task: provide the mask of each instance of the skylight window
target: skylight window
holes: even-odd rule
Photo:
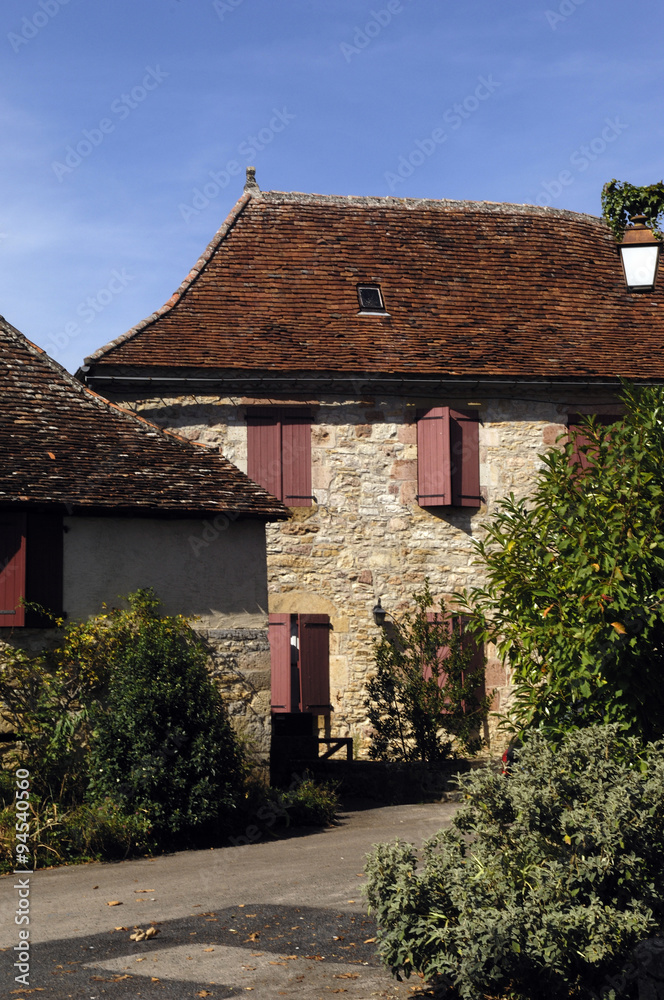
[[[358,285],[357,289],[360,312],[386,313],[383,297],[380,286],[376,285]]]

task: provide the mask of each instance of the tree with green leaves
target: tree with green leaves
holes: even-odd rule
[[[439,763],[461,751],[470,754],[479,750],[491,699],[483,694],[484,664],[478,664],[478,650],[471,636],[465,632],[461,619],[452,617],[446,609],[434,610],[434,602],[427,579],[422,591],[413,595],[415,610],[389,623],[375,646],[376,673],[367,683],[367,716],[372,728],[370,755],[373,759],[392,761],[421,761],[431,764]]]
[[[664,212],[664,181],[645,186],[637,186],[613,179],[604,185],[601,198],[604,217],[618,241],[622,240],[629,219],[637,215],[644,215],[647,224],[658,238],[662,238],[660,225]]]
[[[607,428],[590,418],[578,428],[570,428],[569,441],[545,455],[532,495],[522,500],[512,496],[500,503],[484,539],[477,546],[488,582],[465,595],[462,604],[473,609],[476,632],[495,643],[512,668],[516,693],[510,715],[517,729],[536,727],[553,734],[597,723],[617,723],[625,731],[648,741],[664,736],[664,388],[624,386],[622,396],[626,415]]]

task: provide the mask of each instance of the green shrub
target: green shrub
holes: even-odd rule
[[[367,684],[366,714],[372,729],[369,756],[373,759],[392,761],[421,761],[436,765],[461,751],[472,755],[483,746],[482,730],[488,714],[491,699],[481,694],[484,683],[484,662],[477,664],[477,647],[464,632],[459,618],[454,619],[442,608],[433,616],[434,603],[427,579],[422,591],[413,595],[415,610],[390,623],[388,629],[375,644],[374,653],[377,671]]]
[[[593,727],[567,734],[556,748],[537,733],[526,738],[508,777],[487,768],[458,779],[466,801],[449,828],[425,843],[421,869],[413,846],[400,842],[378,845],[367,860],[367,897],[379,925],[379,947],[382,958],[396,973],[422,972],[427,978],[442,976],[463,1000],[491,995],[527,1000],[634,996],[634,977],[621,976],[637,943],[664,929],[664,742],[644,746],[635,739],[620,736],[618,725]]]
[[[476,544],[486,584],[470,590],[465,605],[483,638],[494,642],[511,668],[515,690],[509,715],[516,728],[539,728],[551,734],[595,724],[619,723],[625,731],[646,741],[664,738],[664,524],[664,387],[624,387],[622,394],[626,415],[607,428],[592,420],[573,431],[563,449],[552,449],[545,455],[528,499],[508,498],[497,504],[483,539]]]
[[[125,814],[113,802],[107,801],[95,806],[85,804],[69,808],[60,806],[51,800],[43,801],[33,796],[28,815],[30,827],[28,842],[30,848],[29,863],[34,870],[54,865],[95,860],[117,860],[151,851],[154,846],[149,820],[143,813]],[[13,805],[9,804],[0,810],[0,872],[11,872],[15,866],[15,826],[16,814]]]
[[[0,714],[17,739],[3,753],[0,801],[8,808],[14,797],[14,773],[19,766],[30,772],[31,840],[35,865],[102,857],[114,858],[224,833],[231,825],[237,800],[242,794],[245,775],[244,753],[227,720],[221,697],[206,671],[207,654],[183,617],[161,617],[152,591],[140,591],[129,597],[129,610],[113,609],[82,623],[55,622],[62,629],[56,647],[33,656],[7,646],[0,649]],[[4,865],[11,864],[15,817],[8,809],[0,814],[0,846]]]
[[[296,787],[285,791],[276,791],[276,804],[283,812],[288,826],[328,826],[333,822],[339,807],[339,801],[335,784],[328,782],[316,783],[314,779],[306,776]]]
[[[208,672],[206,648],[195,637],[185,619],[162,617],[157,612],[157,601],[147,592],[131,595],[131,613],[126,613],[109,673],[103,708],[96,707],[93,714],[94,727],[90,741],[91,802],[110,799],[125,813],[142,811],[149,819],[157,844],[168,846],[203,835],[219,833],[230,828],[244,782],[244,761],[240,746],[227,719],[222,699]]]

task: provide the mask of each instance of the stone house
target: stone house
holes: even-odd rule
[[[84,386],[4,320],[0,323],[0,642],[38,651],[58,636],[52,619],[24,606],[23,601],[35,603],[54,615],[79,620],[100,612],[103,603],[117,607],[119,597],[152,585],[166,613],[196,616],[194,626],[209,644],[212,668],[226,694],[231,717],[239,728],[249,732],[265,755],[270,747],[270,667],[267,625],[266,523],[288,518],[287,508],[213,449],[197,446],[114,405]]]
[[[620,377],[646,382],[663,380],[664,293],[636,294],[626,288],[614,237],[601,219],[589,215],[522,205],[260,192],[250,169],[245,192],[181,286],[161,309],[91,356],[77,374],[87,384],[160,425],[215,447],[291,508],[290,520],[268,525],[269,604],[272,636],[272,701],[274,713],[322,715],[335,734],[365,738],[364,690],[377,629],[371,611],[377,600],[397,616],[427,576],[438,598],[482,581],[473,548],[500,497],[527,494],[541,458],[580,413],[616,414]],[[499,711],[507,705],[509,685],[504,669],[488,649],[487,682]]]

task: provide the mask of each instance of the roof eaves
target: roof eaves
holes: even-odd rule
[[[222,225],[179,287],[165,304],[159,309],[126,332],[102,347],[83,360],[85,365],[98,360],[118,346],[130,340],[136,335],[161,317],[169,313],[189,288],[201,274],[222,242],[231,231],[251,200],[263,197],[262,193],[249,191],[244,193],[234,206]]]

